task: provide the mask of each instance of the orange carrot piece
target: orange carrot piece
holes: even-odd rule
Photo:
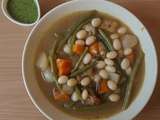
[[[68,75],[71,71],[72,67],[72,63],[70,59],[57,59],[56,61],[59,75]]]
[[[81,55],[83,52],[85,48],[85,46],[80,44],[74,44],[73,47],[72,51],[74,51],[72,52],[78,55]]]
[[[97,55],[99,52],[99,43],[98,42],[94,42],[89,48],[89,50],[90,54],[95,55]]]
[[[55,89],[54,88],[53,93],[54,99],[58,101],[63,102],[69,101],[70,98],[69,95],[62,91],[59,91]]]
[[[98,93],[101,94],[106,93],[110,91],[107,85],[107,81],[105,80],[101,80],[99,84]]]

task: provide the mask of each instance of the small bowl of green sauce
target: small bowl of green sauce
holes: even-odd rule
[[[14,23],[15,23],[22,26],[31,26],[35,24],[39,21],[40,17],[40,9],[39,5],[38,0],[2,0],[2,10],[4,14],[8,19]]]

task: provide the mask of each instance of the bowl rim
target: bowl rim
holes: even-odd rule
[[[144,29],[145,29],[148,36],[151,41],[153,49],[151,50],[153,50],[155,59],[154,60],[155,64],[155,68],[154,71],[155,69],[154,79],[154,83],[152,84],[152,88],[150,88],[150,93],[148,93],[148,95],[140,109],[139,109],[136,111],[133,112],[135,113],[130,116],[130,119],[132,119],[140,113],[149,101],[152,95],[156,84],[158,71],[158,61],[156,49],[153,41],[148,31],[141,21],[131,12],[127,9],[117,4],[110,1],[100,0],[114,5],[115,5],[120,8],[126,11],[129,15],[134,17],[136,21],[143,25]],[[32,34],[39,24],[52,12],[56,9],[63,7],[63,6],[71,4],[75,2],[82,1],[86,1],[84,0],[72,0],[74,1],[70,1],[60,4],[62,5],[59,5],[52,9],[43,16],[33,28],[30,33],[28,37],[24,46],[22,57],[22,74],[24,85],[29,96],[32,102],[36,107],[47,119],[52,120],[52,118],[43,111],[36,103],[36,102],[30,93],[29,88],[28,90],[27,84],[25,79],[24,68],[24,58],[26,51],[27,46],[30,38],[32,35]],[[87,0],[90,1],[100,1],[98,0]],[[112,120],[112,115],[111,118]],[[109,118],[110,120],[110,117]]]
[[[28,27],[38,24],[41,16],[41,12],[38,0],[34,0],[35,4],[36,4],[37,8],[38,15],[36,20],[32,23],[23,23],[18,21],[11,17],[7,10],[7,4],[8,0],[2,0],[1,4],[1,8],[4,15],[7,19],[16,24],[21,26]]]

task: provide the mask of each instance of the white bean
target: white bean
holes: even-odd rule
[[[113,44],[113,46],[115,50],[120,50],[121,48],[121,44],[119,39],[114,39]]]
[[[130,63],[128,59],[126,58],[124,58],[121,63],[121,67],[124,71],[125,70],[130,66]]]
[[[120,34],[125,34],[127,32],[127,28],[123,26],[124,27],[120,27],[117,32]]]
[[[114,72],[112,73],[116,72],[116,68],[113,66],[107,65],[105,68],[106,71],[109,72]]]
[[[112,52],[108,52],[106,55],[107,58],[112,59],[113,59],[117,57],[117,52],[115,51],[111,51]]]
[[[110,81],[107,81],[108,88],[114,91],[115,90],[117,89],[117,84],[112,80],[108,80]]]
[[[99,73],[100,77],[102,77],[102,79],[107,79],[108,78],[108,74],[106,70],[104,69],[100,70]]]
[[[130,75],[132,71],[132,69],[133,68],[129,67],[125,70],[128,76],[129,75]]]
[[[94,77],[94,80],[97,84],[101,79],[100,75],[96,74]]]
[[[91,61],[92,57],[90,53],[88,53],[84,56],[83,61],[84,62],[82,63],[87,64]]]
[[[64,47],[64,49],[63,49],[65,53],[70,54],[71,54],[71,49],[67,43]]]
[[[111,34],[110,38],[113,39],[118,39],[119,37],[120,36],[116,33],[112,34]]]
[[[98,61],[96,67],[99,69],[101,69],[105,67],[105,62],[103,61]]]
[[[113,82],[118,83],[120,79],[120,75],[117,73],[113,73],[109,72],[108,75],[109,73],[109,79],[115,81]]]
[[[67,82],[68,78],[67,76],[63,75],[58,78],[58,83],[61,84],[65,84]]]
[[[97,27],[101,25],[102,21],[100,18],[96,18],[92,19],[91,23],[93,27]]]
[[[94,36],[91,36],[87,37],[87,38],[85,42],[86,42],[86,45],[90,46],[92,44],[96,41],[96,37]]]
[[[76,39],[75,44],[84,45],[85,45],[85,44],[84,40],[77,40]]]
[[[73,92],[72,96],[71,97],[72,101],[77,102],[79,99],[79,94],[78,96],[77,92]]]
[[[113,66],[114,65],[114,61],[110,59],[107,58],[104,60],[107,65],[109,65]]]
[[[126,48],[125,50],[124,48],[124,55],[126,55],[126,56],[132,53],[134,51],[130,48]]]
[[[88,97],[88,92],[85,88],[82,92],[82,96],[81,94],[83,100],[86,100]]]
[[[89,77],[85,77],[80,81],[82,82],[80,82],[82,86],[86,86],[90,84],[90,78]]]
[[[68,80],[67,83],[68,86],[72,87],[76,85],[78,84],[76,83],[78,83],[76,79],[72,78]]]
[[[116,102],[120,100],[120,96],[117,94],[112,94],[109,96],[109,100],[112,102]]]
[[[87,36],[87,32],[84,30],[80,30],[79,33],[78,31],[76,35],[77,39],[85,39]]]

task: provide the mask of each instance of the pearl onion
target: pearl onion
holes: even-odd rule
[[[120,100],[120,96],[117,94],[112,94],[109,96],[109,100],[112,102],[116,102]]]
[[[100,18],[95,18],[93,19],[92,19],[91,23],[93,27],[97,27],[100,26],[100,25],[102,22]]]
[[[94,36],[89,36],[86,40],[86,45],[88,45],[88,46],[92,44],[96,41],[96,37]]]
[[[87,36],[87,32],[84,30],[80,30],[76,35],[77,39],[85,39]]]
[[[102,79],[107,79],[108,78],[108,74],[106,70],[104,69],[100,70],[99,73],[100,77],[104,78]]]
[[[60,76],[58,79],[58,83],[61,84],[65,84],[67,82],[68,78],[69,77],[62,75],[64,76]]]

